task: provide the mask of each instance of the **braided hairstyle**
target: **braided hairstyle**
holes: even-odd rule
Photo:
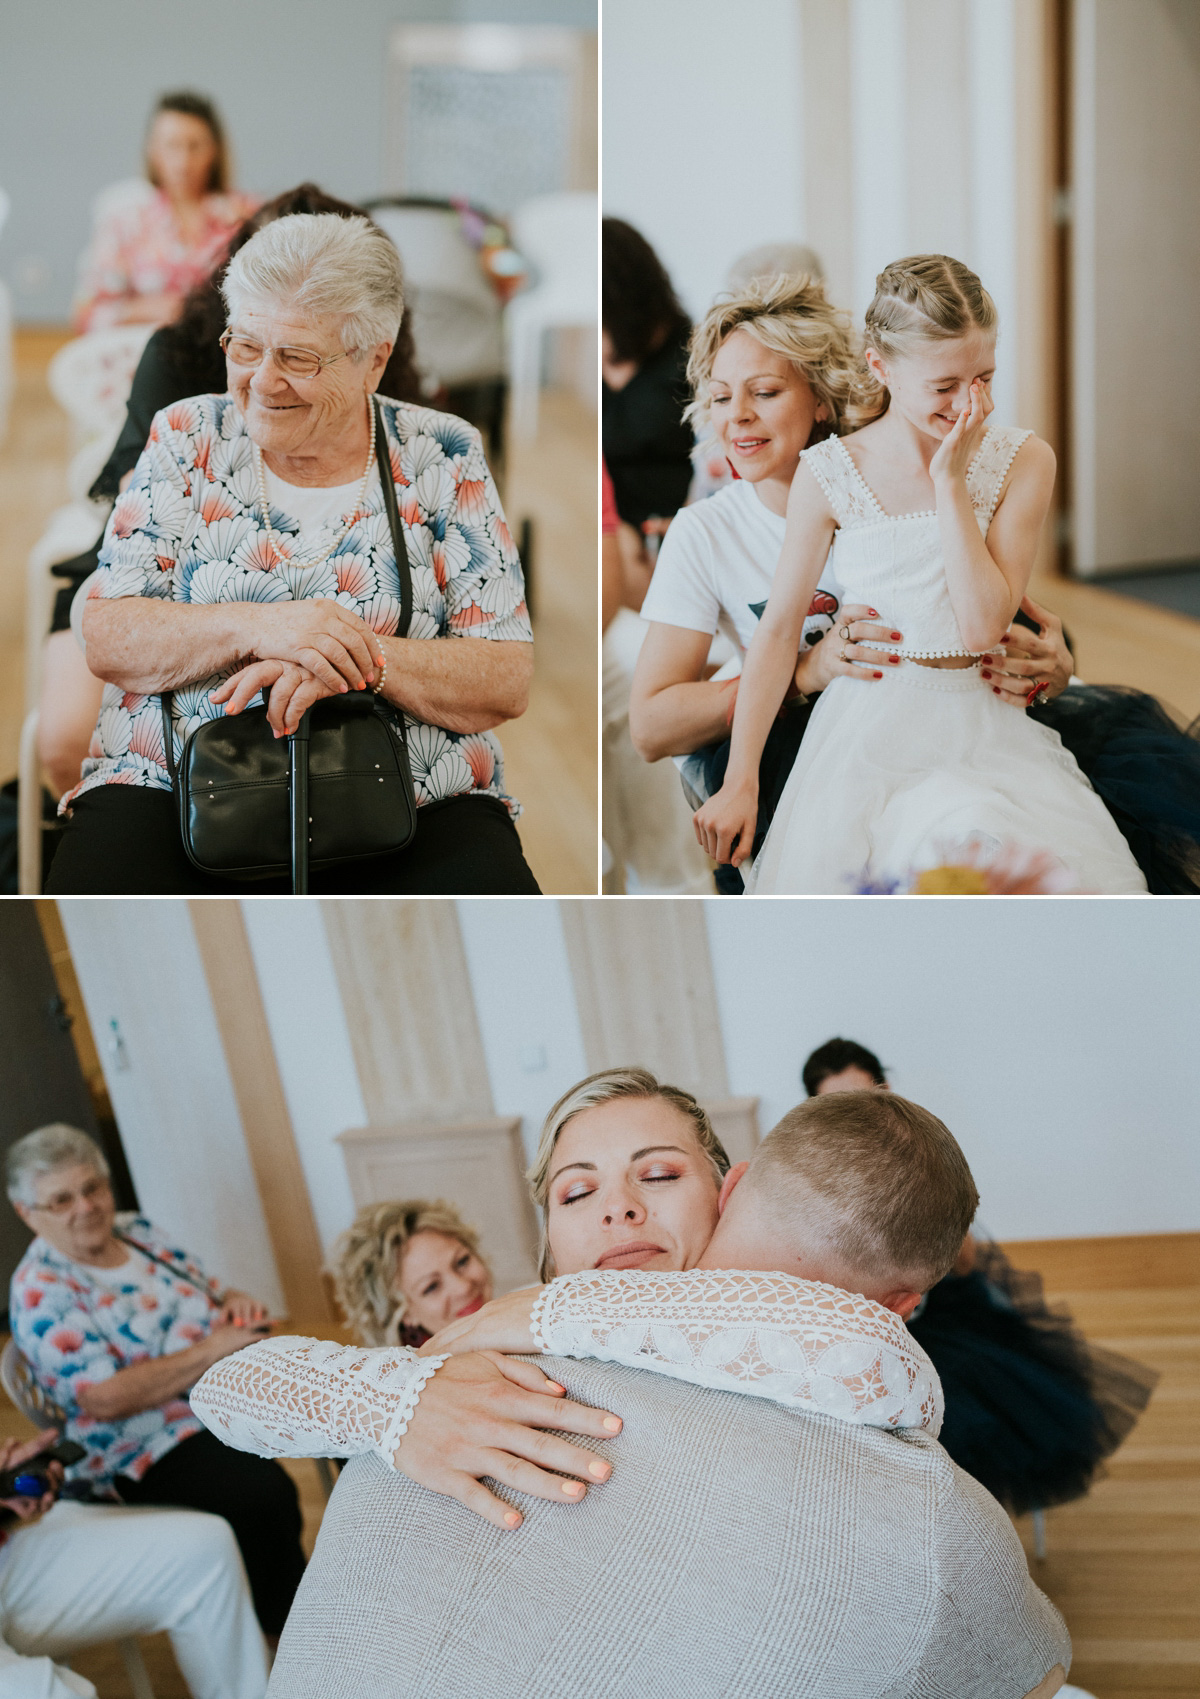
[[[994,333],[999,326],[996,305],[976,274],[959,261],[945,255],[929,254],[908,257],[889,264],[877,277],[875,294],[865,316],[863,349],[873,349],[885,361],[904,356],[917,342],[948,340],[963,336],[974,330]],[[886,413],[890,393],[871,371],[863,359],[847,415],[851,428],[859,429]]]

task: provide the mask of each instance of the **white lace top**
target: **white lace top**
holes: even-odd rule
[[[531,1345],[551,1355],[591,1358],[644,1368],[699,1385],[748,1393],[862,1425],[940,1431],[943,1407],[937,1372],[898,1316],[872,1301],[827,1285],[772,1273],[694,1270],[685,1272],[587,1271],[558,1279],[543,1290],[534,1307]],[[345,1347],[313,1339],[285,1337],[261,1342],[219,1361],[205,1373],[191,1394],[192,1409],[226,1444],[264,1456],[346,1456],[373,1450],[392,1468],[393,1456],[426,1382],[446,1358],[420,1357],[405,1347]]]
[[[948,593],[936,510],[893,516],[886,515],[840,438],[830,437],[801,455],[823,490],[837,523],[828,568],[842,585],[845,602],[863,602],[904,631],[903,643],[875,645],[910,658],[969,655]],[[1008,426],[989,426],[965,479],[982,536],[986,536],[1014,457],[1031,432]]]

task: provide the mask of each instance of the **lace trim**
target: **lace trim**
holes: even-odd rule
[[[826,495],[839,528],[861,528],[867,525],[937,519],[936,509],[889,515],[866,482],[842,438],[832,437],[801,454]],[[1033,432],[1005,426],[988,426],[981,444],[967,472],[965,480],[974,510],[987,528],[994,514],[1003,485],[1018,450]]]
[[[547,1287],[535,1305],[532,1328],[542,1350],[557,1355],[594,1358],[647,1369],[697,1384],[766,1397],[792,1408],[804,1408],[857,1424],[939,1432],[944,1411],[940,1383],[930,1360],[897,1316],[870,1300],[821,1283],[757,1271],[693,1270],[677,1273],[595,1270],[560,1278]]]
[[[257,1343],[222,1359],[207,1370],[189,1396],[192,1409],[211,1431],[234,1448],[269,1457],[343,1457],[373,1450],[392,1469],[393,1455],[430,1377],[447,1359],[443,1356],[420,1357],[405,1347],[364,1348],[297,1336],[286,1336]]]
[[[548,1303],[554,1291],[557,1282],[542,1287],[532,1309],[530,1319],[530,1330],[536,1350],[549,1354],[553,1348],[548,1342],[548,1336],[543,1327],[543,1323]],[[575,1277],[562,1277],[568,1279]]]
[[[967,473],[966,482],[973,506],[984,521],[985,528],[990,525],[1008,472],[1019,449],[1033,432],[1012,427],[989,427],[980,448]]]

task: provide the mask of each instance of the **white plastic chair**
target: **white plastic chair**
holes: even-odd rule
[[[0,1384],[16,1408],[33,1424],[42,1429],[53,1427],[62,1428],[66,1420],[65,1413],[52,1402],[38,1383],[31,1366],[11,1337],[0,1355]],[[139,1643],[135,1637],[127,1637],[117,1641],[134,1699],[155,1699]]]
[[[531,266],[535,282],[511,301],[506,309],[512,429],[526,441],[537,435],[542,334],[552,328],[592,328],[598,324],[598,201],[594,193],[568,192],[536,197],[519,208],[511,221],[514,245]]]
[[[505,380],[506,374],[501,306],[479,263],[478,255],[464,234],[459,213],[452,208],[380,202],[369,206],[371,216],[393,241],[401,256],[406,300],[420,369],[430,389]]]
[[[78,501],[56,511],[31,553],[27,564],[25,657],[26,711],[20,734],[18,762],[18,890],[21,895],[38,895],[42,889],[42,778],[37,746],[43,651],[60,582],[51,575],[51,566],[81,554],[98,539],[107,517],[107,505]]]
[[[139,359],[154,326],[142,324],[122,326],[89,332],[65,344],[53,357],[46,373],[50,391],[71,421],[74,452],[102,438],[107,447],[99,465],[103,465],[123,426],[128,398]]]

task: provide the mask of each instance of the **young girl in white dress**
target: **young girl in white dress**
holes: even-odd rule
[[[895,262],[881,274],[866,318],[864,395],[855,417],[865,428],[805,450],[791,486],[783,548],[766,610],[750,647],[739,693],[726,783],[694,816],[699,843],[719,862],[745,862],[755,833],[759,754],[791,678],[804,614],[829,553],[848,602],[865,602],[904,632],[903,644],[886,646],[883,686],[860,691],[838,677],[822,693],[747,888],[761,893],[846,894],[864,877],[877,887],[966,852],[979,862],[1014,849],[1048,852],[1059,865],[1062,888],[1095,893],[1144,893],[1146,883],[1117,825],[1057,735],[1001,701],[979,661],[1000,642],[1025,592],[1054,485],[1054,453],[1029,431],[988,425],[997,323],[996,307],[977,277],[957,260],[928,254]]]

